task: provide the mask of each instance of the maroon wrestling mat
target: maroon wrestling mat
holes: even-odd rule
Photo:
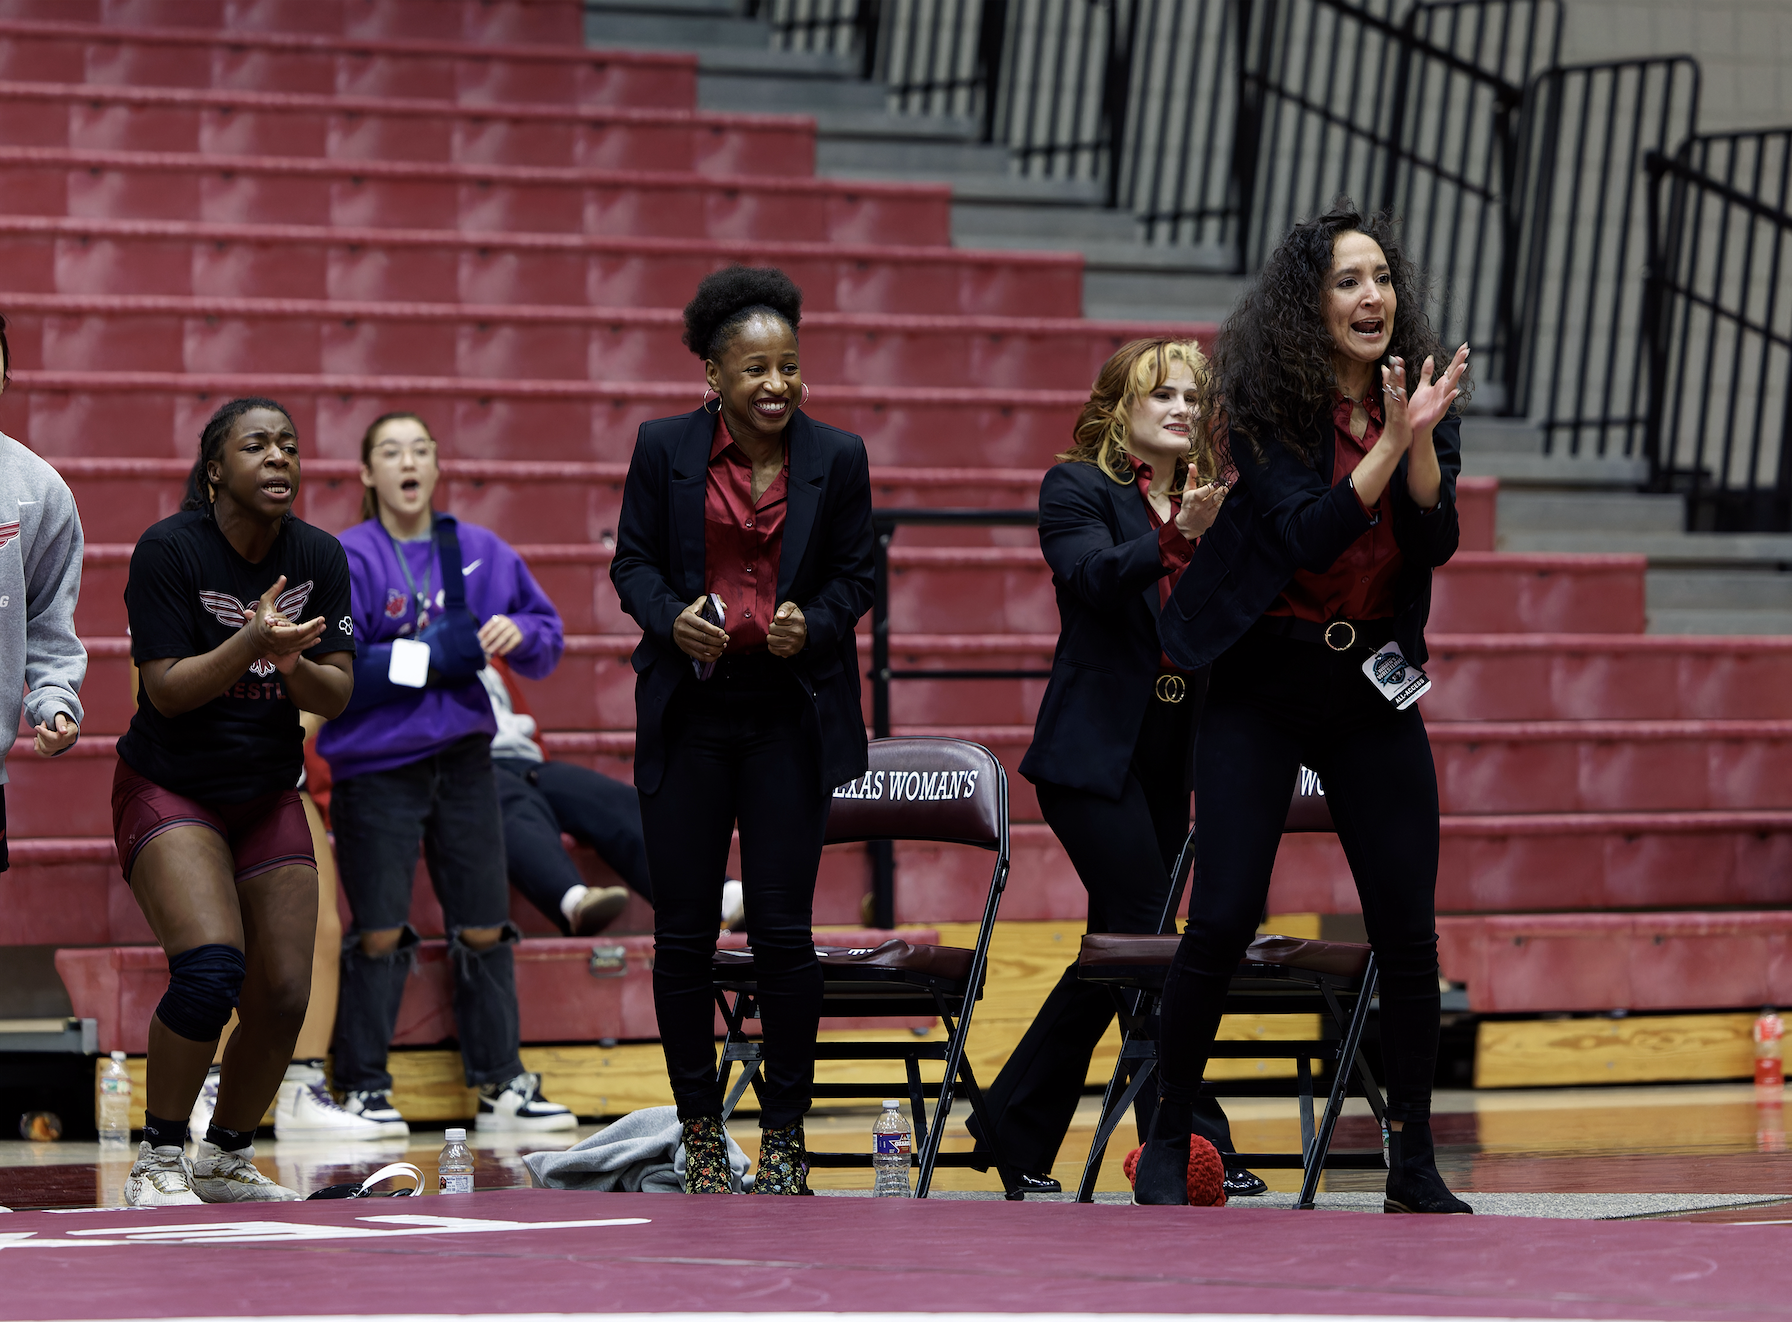
[[[364,1317],[691,1314],[717,1318],[784,1313],[1108,1314],[1709,1319],[1785,1318],[1792,1314],[1785,1226],[1422,1217],[979,1201],[716,1197],[507,1190],[454,1199],[372,1200],[144,1211],[22,1212],[0,1217],[0,1318],[13,1319]]]

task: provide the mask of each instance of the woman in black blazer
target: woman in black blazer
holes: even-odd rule
[[[744,889],[759,982],[765,1041],[758,1193],[806,1193],[803,1119],[811,1100],[823,981],[811,933],[813,897],[832,790],[868,767],[854,629],[874,594],[868,457],[861,438],[808,419],[797,351],[802,292],[779,270],[734,267],[706,278],[685,310],[685,343],[703,360],[708,384],[702,409],[642,424],[626,480],[612,578],[623,606],[644,631],[636,652],[637,745],[635,771],[655,904],[654,996],[662,1043],[682,1125],[689,1192],[732,1191],[715,1057],[711,962],[731,834],[738,820]]]
[[[1232,497],[1198,547],[1159,621],[1166,654],[1184,668],[1213,667],[1196,755],[1198,886],[1164,995],[1160,1105],[1134,1188],[1138,1202],[1182,1202],[1191,1113],[1230,979],[1260,917],[1298,765],[1318,772],[1361,896],[1365,923],[1381,969],[1380,1008],[1390,1127],[1386,1211],[1469,1212],[1438,1175],[1428,1122],[1440,1016],[1434,902],[1439,846],[1439,799],[1428,740],[1417,707],[1432,570],[1450,559],[1459,540],[1454,484],[1460,467],[1459,422],[1451,413],[1468,359],[1466,344],[1434,382],[1438,346],[1423,311],[1422,287],[1385,217],[1366,218],[1342,201],[1331,212],[1294,228],[1221,332],[1202,415],[1237,468]],[[1424,362],[1408,397],[1406,363]]]
[[[1180,671],[1161,657],[1156,628],[1163,595],[1225,499],[1225,488],[1211,479],[1189,490],[1197,389],[1206,364],[1195,344],[1162,337],[1125,344],[1102,368],[1074,430],[1075,443],[1045,475],[1040,494],[1040,542],[1052,573],[1062,625],[1049,682],[1020,771],[1035,783],[1043,815],[1069,856],[1089,894],[1089,932],[1155,932],[1168,896],[1171,870],[1188,831],[1193,741],[1206,674]],[[1095,1048],[1115,1016],[1109,993],[1079,980],[1071,963],[987,1094],[996,1133],[978,1135],[983,1153],[1007,1168],[1011,1193],[1058,1191],[1050,1171],[1074,1114]],[[1201,1132],[1230,1149],[1224,1114],[1208,1100]],[[1261,1193],[1263,1183],[1242,1169],[1228,1174],[1232,1193]]]

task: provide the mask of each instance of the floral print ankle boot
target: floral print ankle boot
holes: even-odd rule
[[[734,1192],[732,1173],[728,1157],[726,1129],[720,1116],[703,1116],[682,1121],[681,1127],[686,1159],[684,1192],[692,1194],[713,1193],[727,1194]]]
[[[755,1194],[802,1195],[811,1193],[806,1182],[807,1169],[803,1122],[800,1118],[784,1127],[762,1129],[758,1173],[751,1191]]]

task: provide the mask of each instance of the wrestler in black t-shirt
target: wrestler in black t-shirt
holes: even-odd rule
[[[310,659],[355,651],[348,565],[338,540],[295,517],[287,517],[269,555],[257,565],[244,560],[205,511],[183,511],[150,527],[139,540],[132,556],[126,597],[134,659],[139,665],[155,659],[204,655],[236,635],[266,589],[284,574],[288,586],[275,604],[282,615],[294,622],[321,617],[327,622],[321,639],[301,654]],[[259,659],[223,694],[180,716],[164,716],[141,691],[128,733],[118,741],[118,754],[136,772],[159,785],[202,802],[234,804],[295,785],[302,769],[303,729],[277,672],[271,662]]]

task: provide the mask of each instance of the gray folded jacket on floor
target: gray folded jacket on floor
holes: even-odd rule
[[[564,1151],[531,1153],[523,1157],[534,1181],[539,1187],[602,1191],[682,1192],[686,1160],[676,1106],[638,1109]],[[730,1135],[726,1144],[736,1192],[740,1191],[750,1161]]]

